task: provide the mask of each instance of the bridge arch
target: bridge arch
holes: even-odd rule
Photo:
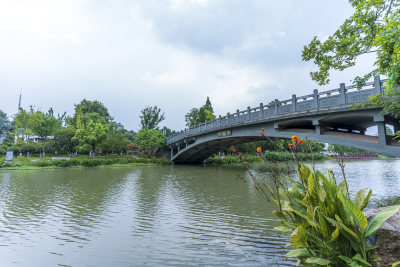
[[[383,84],[379,77],[375,77],[374,82],[367,83],[365,87],[359,88],[352,86],[347,87],[341,83],[340,88],[319,93],[316,89],[311,95],[299,97],[293,94],[292,99],[281,101],[275,100],[274,106],[265,106],[261,103],[258,107],[236,112],[198,125],[180,132],[167,140],[167,145],[170,149],[172,161],[178,163],[200,163],[216,152],[225,150],[231,145],[253,141],[260,140],[257,134],[261,128],[265,128],[266,136],[282,138],[289,138],[293,135],[315,141],[348,146],[361,149],[365,149],[393,156],[400,157],[400,147],[397,141],[386,134],[386,124],[392,124],[395,131],[400,130],[399,122],[393,116],[381,114],[382,108],[369,108],[356,111],[352,106],[366,101],[370,95],[378,93],[384,94]],[[377,136],[365,135],[366,128],[376,126],[378,130]]]

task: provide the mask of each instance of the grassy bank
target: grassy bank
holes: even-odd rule
[[[87,156],[81,155],[77,155],[79,156],[71,157],[69,160],[65,159],[51,160],[56,156],[51,156],[42,158],[36,157],[32,157],[28,158],[24,156],[14,158],[13,162],[5,162],[5,157],[0,157],[0,169],[25,169],[48,168],[62,168],[79,167],[81,166],[86,167],[109,166],[122,166],[145,165],[167,165],[172,164],[170,160],[163,158],[156,158],[136,157],[121,155],[101,156],[97,156],[94,158]],[[58,155],[57,157],[67,157]]]
[[[213,164],[217,165],[222,164],[240,164],[240,161],[237,156],[224,156],[222,157],[218,156],[214,156],[209,158],[205,161],[205,164]],[[294,159],[291,154],[284,152],[270,152],[265,155],[267,159],[279,162],[286,161],[290,161]],[[299,160],[303,161],[307,161],[316,160],[322,160],[331,159],[323,154],[317,153],[298,153]],[[262,158],[258,156],[244,155],[242,160],[247,163],[255,163],[262,162]]]

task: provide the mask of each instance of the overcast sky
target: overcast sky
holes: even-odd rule
[[[331,85],[321,89],[309,78],[309,72],[315,70],[315,65],[301,61],[301,49],[315,37],[325,38],[334,32],[353,11],[347,1],[295,0],[153,0],[134,1],[100,0],[56,0],[42,1],[0,0],[0,108],[10,116],[17,112],[19,91],[22,87],[22,107],[27,108],[31,105],[43,111],[52,106],[57,113],[66,112],[71,115],[75,105],[84,98],[91,100],[99,100],[107,107],[114,118],[128,129],[139,130],[139,111],[147,106],[157,105],[165,112],[166,120],[161,124],[177,130],[184,129],[184,116],[191,108],[202,106],[209,95],[216,114],[222,114],[277,99],[289,99],[294,92],[298,95],[311,93],[315,87],[321,90],[337,88],[340,82],[349,83],[355,75],[370,71],[372,58],[364,58],[356,68],[343,72],[332,73]]]

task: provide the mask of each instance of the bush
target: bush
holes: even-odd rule
[[[53,165],[59,167],[63,168],[77,166],[81,164],[82,163],[78,160],[74,159],[69,159],[71,160],[59,160],[53,161]]]
[[[107,159],[86,159],[81,161],[81,165],[88,167],[92,167],[104,165],[111,165],[113,162],[111,160]]]
[[[33,162],[32,161],[33,165],[33,166],[42,167],[46,167],[51,166],[54,164],[51,161],[47,160],[39,160],[41,161]]]
[[[13,167],[17,167],[21,166],[20,163],[16,162],[5,162],[1,164],[0,167],[1,168]]]

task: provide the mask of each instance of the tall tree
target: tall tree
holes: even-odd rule
[[[66,120],[68,125],[72,126],[77,129],[84,128],[86,124],[90,121],[98,122],[104,124],[109,123],[113,119],[109,113],[107,108],[104,105],[104,104],[96,100],[91,101],[84,99],[78,104],[75,104],[75,112],[72,118],[67,118]]]
[[[214,119],[215,117],[211,102],[208,96],[206,102],[202,107],[198,108],[192,108],[189,113],[188,112],[185,116],[186,127],[192,127],[200,123]]]
[[[0,111],[0,134],[5,134],[7,132],[11,130],[11,123],[8,118],[7,114],[1,110]]]
[[[158,127],[159,123],[165,119],[165,117],[164,113],[161,113],[161,109],[156,106],[152,107],[147,107],[141,111],[141,115],[139,116],[141,120],[141,129],[146,129],[144,128],[151,129],[158,129]]]
[[[138,132],[135,139],[138,146],[142,148],[144,150],[151,150],[162,146],[165,145],[166,139],[166,138],[159,129],[155,129],[144,128]]]
[[[400,85],[400,0],[348,0],[354,9],[354,14],[347,19],[345,21],[334,34],[330,36],[324,41],[322,41],[316,37],[307,45],[303,49],[302,56],[303,60],[308,61],[312,60],[318,68],[318,70],[310,73],[312,79],[321,85],[329,83],[329,75],[332,70],[337,70],[342,71],[355,65],[358,58],[362,55],[371,53],[375,54],[374,68],[370,71],[362,76],[357,76],[354,80],[357,85],[361,85],[375,75],[383,75],[389,78],[385,81],[386,89],[386,99],[381,95],[377,95],[371,96],[367,105],[377,106],[383,104],[384,108],[384,113],[390,113],[400,118],[400,94],[395,88]]]
[[[86,128],[77,129],[75,135],[71,140],[76,143],[76,148],[78,152],[83,153],[89,153],[90,155],[94,155],[94,153],[99,147],[102,142],[106,140],[109,129],[108,124],[96,123],[91,120],[87,123]]]

